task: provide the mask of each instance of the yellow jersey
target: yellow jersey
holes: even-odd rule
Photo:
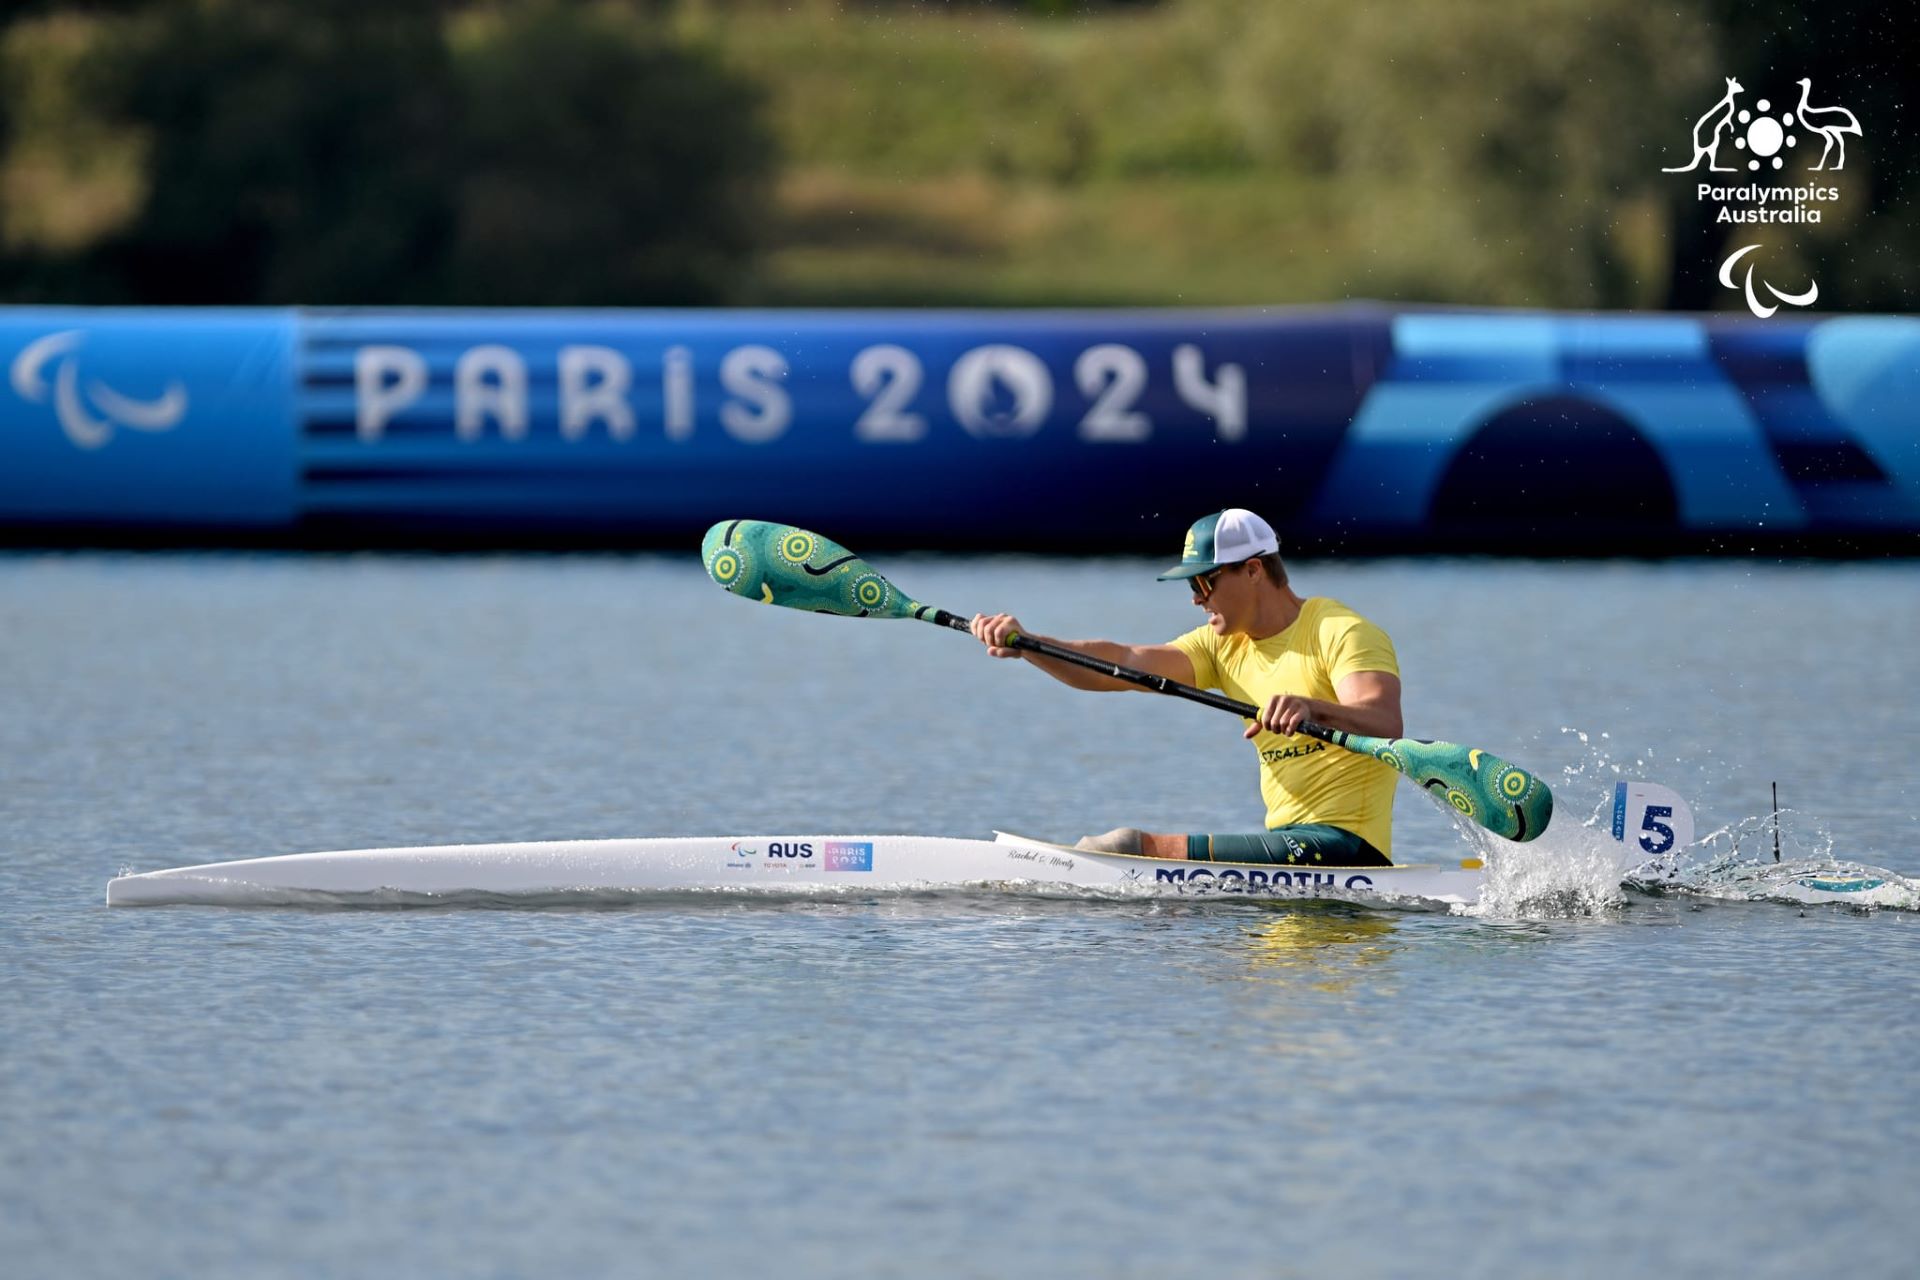
[[[1336,685],[1349,674],[1370,671],[1399,675],[1394,647],[1385,632],[1336,600],[1318,597],[1306,599],[1296,620],[1281,632],[1257,641],[1246,635],[1218,636],[1204,624],[1170,642],[1191,660],[1197,684],[1263,708],[1274,695],[1289,694],[1337,702]],[[1305,823],[1328,824],[1356,834],[1390,858],[1392,805],[1398,773],[1382,763],[1303,735],[1283,736],[1262,730],[1253,741],[1261,762],[1261,787],[1268,828]]]

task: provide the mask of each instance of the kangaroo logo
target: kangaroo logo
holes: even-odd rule
[[[155,433],[172,429],[182,420],[188,407],[188,393],[178,381],[171,381],[163,395],[150,401],[124,395],[98,379],[89,379],[81,388],[78,353],[85,336],[82,330],[68,330],[43,337],[24,347],[11,366],[11,386],[22,399],[35,404],[47,403],[50,394],[56,416],[67,438],[78,448],[94,451],[109,442],[117,426]],[[58,361],[51,385],[44,375],[45,365]]]
[[[1704,159],[1708,161],[1710,171],[1733,172],[1737,171],[1733,166],[1722,166],[1717,163],[1717,151],[1722,133],[1732,131],[1735,112],[1735,98],[1745,90],[1734,77],[1727,77],[1725,81],[1727,87],[1723,98],[1695,123],[1693,131],[1693,156],[1689,163],[1679,167],[1665,168],[1662,172],[1674,173],[1692,171]]]
[[[1748,262],[1744,279],[1744,295],[1751,311],[1758,318],[1769,318],[1779,309],[1777,305],[1763,305],[1755,294],[1752,264]],[[1795,306],[1808,306],[1818,300],[1818,283],[1810,280],[1808,291],[1797,295],[1784,293],[1762,280],[1762,286],[1782,302]],[[1760,246],[1756,243],[1745,246],[1732,253],[1721,265],[1718,279],[1724,288],[1736,288],[1732,275],[1735,265],[1746,255]]]

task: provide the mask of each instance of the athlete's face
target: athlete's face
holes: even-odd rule
[[[1198,575],[1190,580],[1193,602],[1207,612],[1209,623],[1217,633],[1225,634],[1248,602],[1244,597],[1248,594],[1249,562],[1222,566],[1206,574]]]

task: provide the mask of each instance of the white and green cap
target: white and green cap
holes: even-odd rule
[[[1197,520],[1187,532],[1180,564],[1158,576],[1157,580],[1166,581],[1192,578],[1220,567],[1278,551],[1278,538],[1273,528],[1259,516],[1247,509],[1229,508]]]

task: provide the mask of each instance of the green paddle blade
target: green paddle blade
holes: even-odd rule
[[[1442,798],[1457,811],[1494,834],[1518,842],[1530,841],[1546,831],[1554,806],[1550,789],[1531,773],[1483,750],[1446,742],[1433,742],[1402,738],[1389,740],[1345,733],[1341,745],[1380,760]]]
[[[738,596],[785,607],[851,617],[910,618],[927,609],[906,596],[859,557],[820,535],[785,524],[743,519],[718,522],[707,531],[702,544],[703,562],[712,580]]]

